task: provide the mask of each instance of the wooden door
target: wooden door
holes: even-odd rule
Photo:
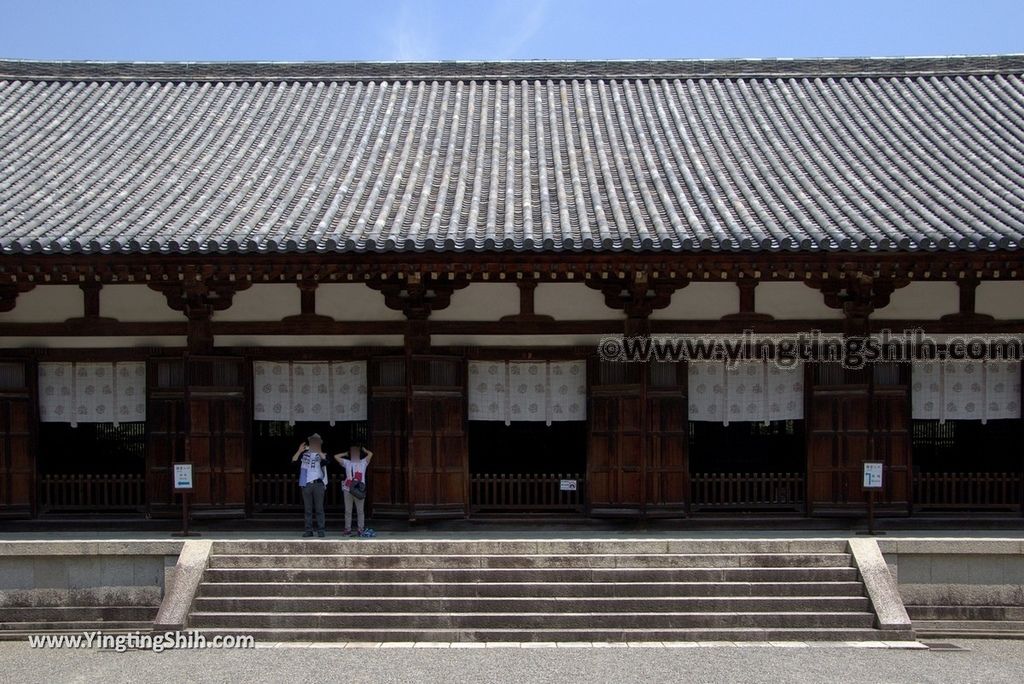
[[[370,364],[369,430],[368,445],[374,455],[370,465],[368,503],[373,516],[407,518],[409,514],[409,502],[407,490],[407,450],[408,446],[405,363],[404,357],[374,359]]]
[[[185,452],[187,431],[184,360],[180,358],[158,358],[149,360],[147,375],[147,414],[146,485],[147,511],[151,517],[170,517],[179,514],[179,504],[172,492],[172,463],[187,461]]]
[[[685,512],[688,504],[689,483],[688,452],[687,448],[688,436],[687,371],[684,363],[648,363],[647,371],[645,437],[646,443],[646,469],[645,510],[648,515],[677,515]]]
[[[187,455],[194,465],[193,511],[200,516],[242,517],[247,511],[248,457],[247,438],[250,415],[251,397],[247,389],[251,384],[245,359],[235,357],[190,357],[186,359],[186,396],[188,429]]]
[[[862,486],[862,469],[864,460],[882,460],[885,464],[884,476],[885,488],[877,500],[892,510],[906,511],[909,507],[910,442],[909,425],[909,391],[905,381],[906,369],[893,364],[876,364],[863,369],[845,369],[837,364],[815,364],[808,370],[812,380],[806,406],[808,442],[808,499],[810,511],[822,514],[845,511],[860,514],[867,506]]]
[[[411,356],[410,375],[408,465],[410,504],[410,519],[468,516],[468,440],[465,427],[466,415],[464,378],[465,360],[460,357],[430,356]]]
[[[589,439],[587,457],[587,495],[591,515],[638,515],[643,508],[644,496],[644,426],[645,406],[641,365],[593,361],[588,376],[590,383]]]
[[[872,431],[870,449],[870,459],[884,462],[883,490],[878,493],[876,500],[894,513],[899,512],[909,514],[911,505],[911,463],[912,451],[909,364],[891,363],[874,363],[872,371],[872,383],[871,416]],[[858,467],[858,478],[863,475]]]
[[[34,513],[35,466],[34,449],[34,427],[36,423],[36,398],[34,365],[23,361],[0,362],[0,518],[31,517]]]

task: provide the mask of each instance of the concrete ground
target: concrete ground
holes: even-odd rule
[[[641,682],[645,684],[694,682],[876,682],[1020,682],[1024,677],[1024,641],[975,640],[950,642],[964,650],[861,648],[834,646],[758,646],[636,647],[466,648],[263,648],[235,651],[181,651],[116,653],[112,651],[30,649],[26,643],[0,642],[0,670],[5,681],[22,683],[152,681],[198,682],[329,681],[368,682],[553,682]]]

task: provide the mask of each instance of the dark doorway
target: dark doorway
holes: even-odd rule
[[[557,422],[548,425],[542,422],[515,422],[508,424],[496,421],[469,421],[470,508],[476,512],[518,511],[523,512],[580,511],[584,503],[587,434],[586,423],[581,421]]]
[[[1020,447],[1021,433],[1020,421],[1015,419],[992,420],[987,422],[960,420],[939,421],[915,419],[912,425],[914,507],[919,510],[980,510],[991,509],[1020,510],[1022,491],[1021,477],[1024,460]]]
[[[788,421],[723,423],[689,421],[689,453],[692,509],[723,509],[742,510],[785,509],[802,510],[804,502],[804,489],[806,462],[803,420]]]
[[[301,443],[314,433],[321,435],[325,452],[330,456],[345,451],[352,443],[367,444],[367,423],[363,421],[336,422],[333,426],[326,422],[297,422],[293,424],[283,421],[255,421],[253,425],[252,469],[253,512],[263,512],[286,508],[297,508],[301,506],[300,492],[298,486],[298,467],[290,459]],[[327,502],[331,504],[340,504],[340,479],[341,470],[332,459],[328,471],[330,478]]]
[[[66,423],[44,423],[40,425],[38,459],[41,512],[86,510],[97,513],[143,510],[145,503],[145,473],[146,427],[142,421],[117,424],[110,423],[84,423],[74,427]]]

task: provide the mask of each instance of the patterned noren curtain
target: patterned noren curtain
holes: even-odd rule
[[[508,424],[514,421],[542,421],[548,424],[557,421],[581,421],[586,419],[586,380],[585,363],[581,361],[554,362],[512,361],[471,361],[469,365],[468,396],[468,420],[502,421]]]
[[[326,421],[333,425],[336,421],[358,421],[367,419],[367,394],[366,365],[365,361],[345,362],[279,362],[255,361],[254,366],[254,420],[285,421],[293,424],[299,421]]]
[[[787,369],[765,361],[751,360],[738,362],[731,367],[724,362],[693,362],[689,364],[688,392],[689,396],[688,418],[693,421],[720,422],[727,425],[731,422],[762,422],[803,419],[803,368],[799,365]]]
[[[80,423],[100,423],[143,422],[146,417],[146,370],[144,362],[45,362],[39,364],[39,402],[41,422],[65,422],[75,426]]]
[[[991,419],[1021,418],[1020,396],[1021,390],[1021,363],[1011,361],[915,361],[912,366],[911,402],[913,418],[940,420],[979,420],[984,423]]]

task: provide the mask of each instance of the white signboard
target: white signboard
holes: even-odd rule
[[[570,480],[564,479],[560,481],[560,491],[577,491],[577,480]]]
[[[883,462],[863,462],[863,489],[881,489],[883,486]]]
[[[178,491],[193,490],[193,463],[175,463],[173,466],[173,486],[174,490]]]

